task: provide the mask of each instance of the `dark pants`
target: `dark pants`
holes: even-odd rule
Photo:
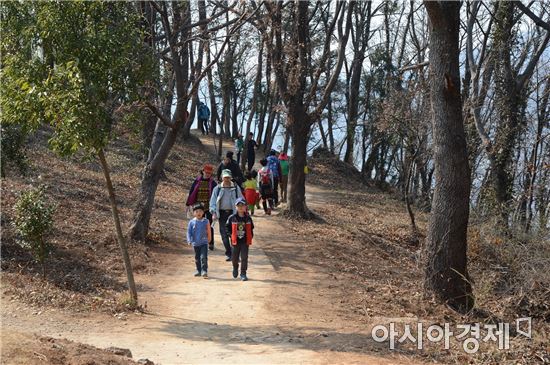
[[[270,185],[261,185],[259,189],[260,191],[260,195],[264,212],[268,213],[268,208],[273,210],[273,190]]]
[[[229,232],[226,231],[226,224],[229,217],[234,212],[231,210],[220,210],[219,225],[219,230],[222,241],[225,248],[225,255],[229,257],[231,257],[231,253],[232,251],[230,241]]]
[[[241,274],[247,275],[246,274],[248,263],[248,259],[249,247],[245,242],[237,243],[237,245],[233,246],[232,256],[232,260],[233,268],[238,270],[239,266],[239,256],[240,254],[241,268]]]
[[[278,189],[279,185],[279,177],[273,177],[273,184],[274,182],[273,190],[273,194],[274,204],[277,205],[278,205],[279,199]]]
[[[208,120],[206,119],[201,119],[199,122],[200,127],[202,135],[208,134]]]
[[[195,262],[197,271],[202,272],[207,272],[208,268],[208,258],[207,260],[208,252],[208,245],[204,245],[198,246],[194,246],[195,256]]]
[[[255,156],[253,153],[252,155],[248,155],[247,158],[248,171],[251,171],[253,168],[255,161]]]
[[[237,153],[237,158],[236,162],[237,160],[237,165],[239,165],[240,167],[241,157],[241,153],[243,152],[239,151]]]
[[[212,228],[212,224],[213,220],[211,212],[207,210],[205,213],[205,216],[208,220],[210,224],[211,236],[211,240],[209,243],[209,244],[212,250],[214,246],[214,229]],[[208,207],[208,205],[205,206]]]
[[[282,202],[286,202],[287,200],[287,189],[288,179],[288,175],[283,175],[281,178],[280,182],[281,192],[281,200]]]

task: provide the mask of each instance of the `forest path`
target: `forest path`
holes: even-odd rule
[[[300,249],[302,242],[284,228],[290,223],[275,216],[264,216],[261,211],[255,215],[255,240],[250,250],[248,283],[231,277],[231,263],[225,261],[217,224],[215,228],[216,250],[209,252],[209,279],[195,278],[193,249],[184,245],[187,220],[180,206],[173,205],[154,214],[165,223],[167,239],[174,244],[162,254],[160,272],[154,276],[137,275],[137,282],[145,289],[140,292],[140,301],[147,304],[147,315],[129,315],[124,321],[99,312],[82,315],[65,313],[60,310],[47,311],[39,315],[24,314],[8,305],[2,309],[3,326],[11,329],[82,342],[103,348],[113,346],[131,349],[135,359],[146,358],[161,364],[203,363],[208,364],[409,364],[416,362],[396,353],[388,353],[387,345],[374,342],[370,335],[371,328],[356,324],[344,315],[331,273],[324,268],[308,263],[307,253]],[[308,201],[313,206],[323,203],[323,191],[316,188],[308,188]],[[213,143],[202,138],[204,145]]]

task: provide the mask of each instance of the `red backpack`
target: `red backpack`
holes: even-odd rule
[[[267,170],[260,170],[259,174],[260,176],[260,184],[263,186],[271,186],[270,170],[266,169]]]

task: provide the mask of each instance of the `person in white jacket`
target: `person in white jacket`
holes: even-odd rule
[[[210,201],[210,209],[213,219],[219,219],[219,230],[225,249],[226,261],[231,261],[231,246],[226,228],[227,219],[236,212],[235,204],[236,200],[243,197],[241,190],[238,185],[234,184],[232,181],[232,175],[230,170],[224,169],[221,174],[222,182],[213,189]]]

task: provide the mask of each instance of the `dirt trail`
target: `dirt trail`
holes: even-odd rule
[[[131,315],[124,321],[104,314],[68,315],[60,311],[51,310],[35,315],[17,310],[14,303],[4,303],[2,311],[3,326],[7,328],[78,341],[103,348],[113,346],[131,349],[135,359],[148,358],[156,363],[167,364],[195,363],[266,364],[332,363],[361,364],[409,364],[414,362],[395,353],[389,354],[383,345],[375,343],[370,337],[370,328],[356,325],[345,314],[335,290],[331,290],[337,283],[325,269],[308,263],[299,241],[284,228],[288,223],[276,217],[267,217],[260,213],[255,216],[256,234],[249,258],[249,282],[242,282],[231,277],[231,264],[225,261],[216,225],[216,250],[209,253],[209,280],[193,277],[194,261],[192,248],[181,245],[166,251],[162,260],[165,266],[158,275],[136,278],[147,289],[139,294],[141,301],[147,303],[148,315]],[[183,243],[186,221],[180,206],[169,206],[168,213],[157,213],[170,229],[167,234],[172,243]],[[309,189],[311,205],[323,202],[320,190]]]

